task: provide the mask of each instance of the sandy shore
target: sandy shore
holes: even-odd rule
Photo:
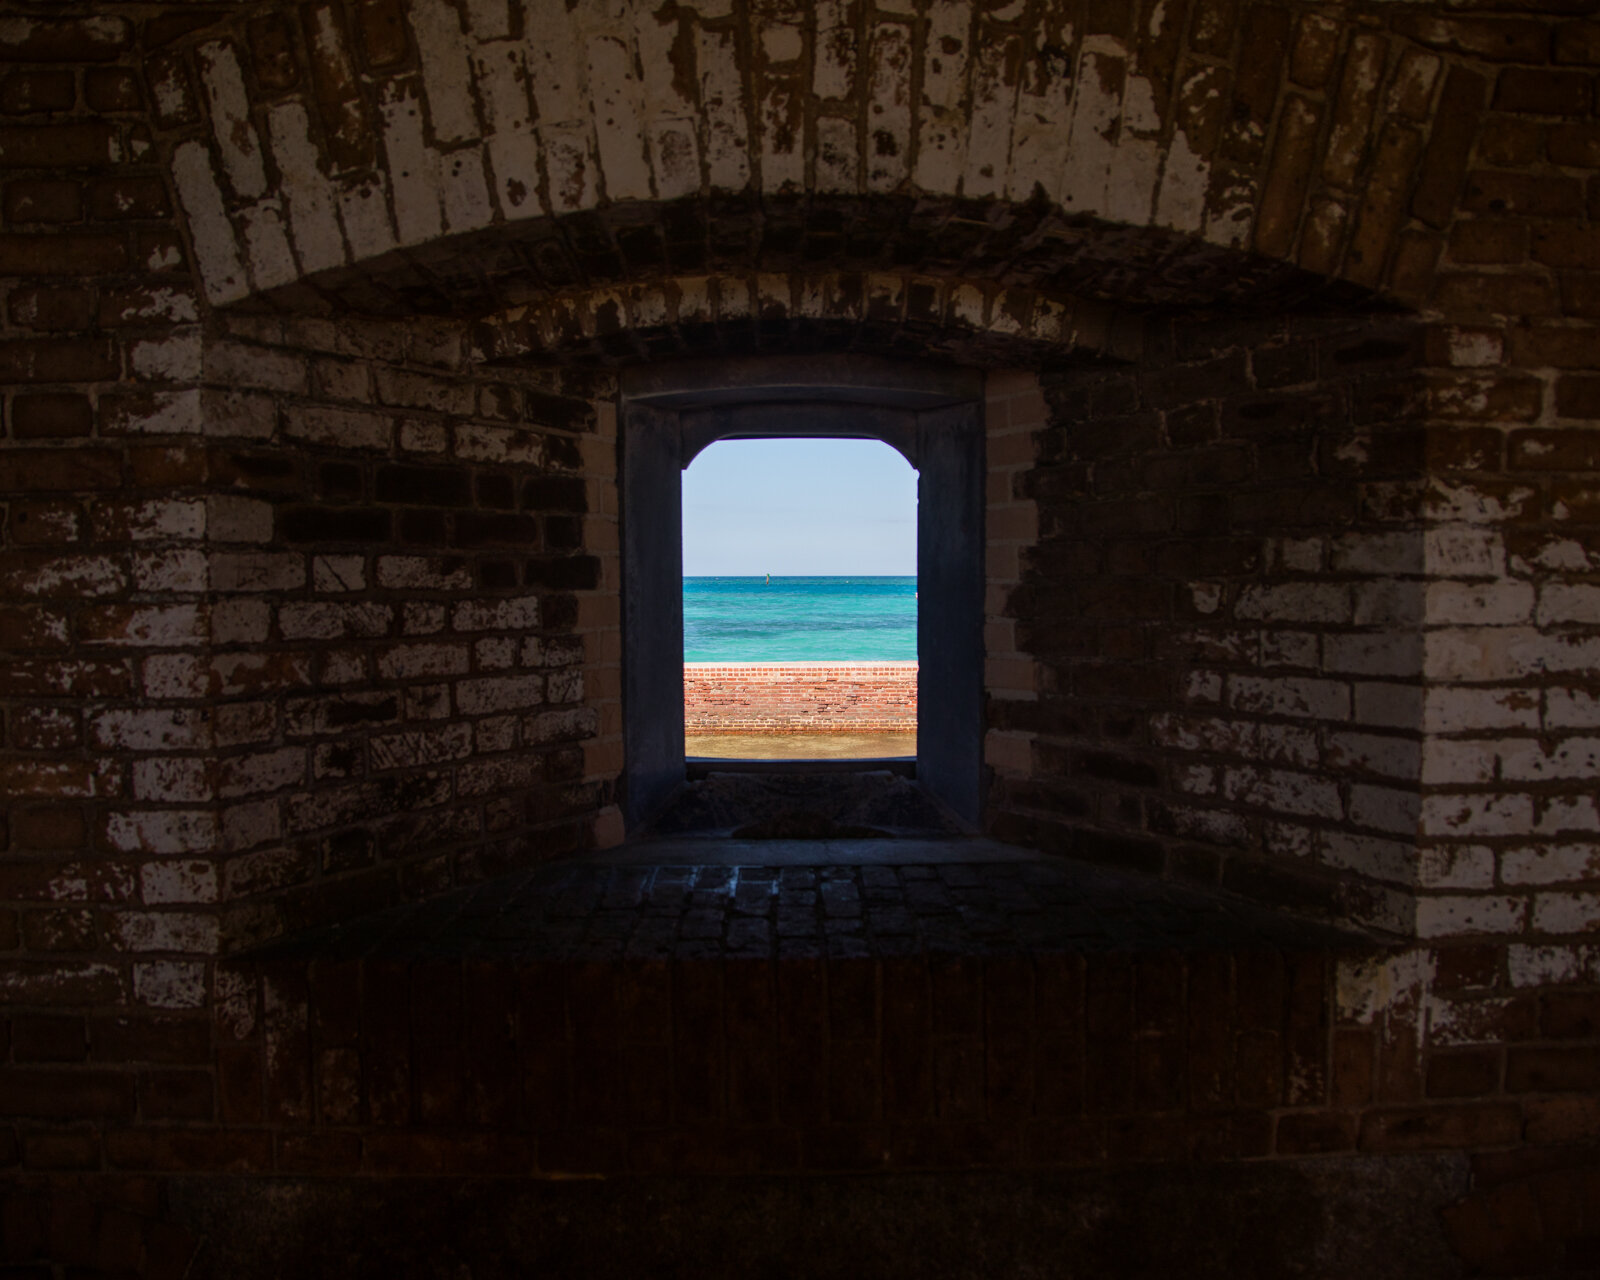
[[[916,733],[865,733],[827,732],[823,733],[689,733],[686,738],[686,755],[693,757],[756,759],[836,759],[916,756]]]

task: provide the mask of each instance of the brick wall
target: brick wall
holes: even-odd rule
[[[917,720],[917,664],[913,662],[861,663],[802,662],[778,664],[736,663],[685,663],[685,726],[688,732],[915,732]]]
[[[992,704],[998,828],[1028,842],[1303,903],[1317,903],[1404,933],[1412,927],[1416,882],[1408,856],[1419,811],[1422,525],[1420,512],[1377,496],[1410,483],[1427,447],[1406,386],[1422,340],[1411,321],[1187,323],[1152,331],[1138,368],[1102,368],[1043,379],[1048,424],[1035,427],[1033,469],[1007,472],[1016,495],[1033,498],[1037,543],[1007,560],[993,590],[1016,578],[997,628],[1034,661]]]
[[[989,367],[988,755],[1000,834],[1353,915],[1411,935],[1392,958],[1334,972],[1330,1081],[1363,1078],[1395,1120],[1306,1120],[1305,1148],[1371,1134],[1472,1155],[1475,1182],[1452,1227],[1461,1253],[1500,1271],[1553,1269],[1577,1257],[1596,1120],[1596,585],[1596,26],[1584,3],[1455,6],[1166,3],[979,8],[541,5],[443,0],[174,5],[14,2],[0,21],[0,483],[6,507],[0,560],[2,1165],[42,1178],[83,1171],[92,1190],[44,1186],[53,1225],[36,1249],[8,1225],[39,1216],[30,1200],[7,1209],[8,1260],[160,1270],[161,1188],[116,1172],[263,1167],[282,1135],[238,1120],[232,1086],[295,1034],[299,995],[276,988],[248,1054],[227,947],[616,836],[609,792],[620,762],[611,365],[699,352],[852,348]],[[349,1147],[345,1131],[305,1142],[308,1162]]]

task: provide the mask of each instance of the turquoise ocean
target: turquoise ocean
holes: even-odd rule
[[[684,577],[684,638],[686,662],[905,661],[916,660],[917,581],[916,577],[772,577],[769,584],[765,577]]]

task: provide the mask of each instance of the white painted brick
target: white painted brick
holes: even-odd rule
[[[115,557],[100,555],[76,555],[58,554],[43,561],[35,561],[11,571],[0,569],[0,582],[10,594],[52,598],[75,597],[101,597],[119,594],[126,589],[127,579],[123,568]]]
[[[1587,892],[1548,893],[1536,896],[1533,914],[1533,927],[1540,932],[1559,934],[1588,932],[1600,928],[1600,893]]]
[[[146,905],[157,905],[216,902],[218,897],[218,883],[215,865],[208,860],[185,859],[167,859],[144,864],[140,869],[141,897]]]
[[[559,740],[592,737],[598,730],[598,712],[593,708],[574,707],[560,710],[545,711],[525,718],[522,723],[523,740],[529,746],[540,745]]]
[[[1538,740],[1526,739],[1506,741],[1499,746],[1501,776],[1508,781],[1536,781],[1554,779],[1600,779],[1600,738],[1568,738],[1550,746]]]
[[[441,143],[452,143],[480,136],[472,98],[472,77],[459,10],[447,0],[412,0],[409,15],[420,59],[430,121],[434,135]]]
[[[1503,850],[1500,855],[1501,878],[1507,885],[1546,885],[1572,883],[1600,879],[1600,847],[1593,843],[1567,844],[1546,844]]]
[[[915,173],[918,186],[930,190],[955,190],[966,166],[967,134],[965,112],[957,108],[928,105],[930,83],[925,78],[922,110],[919,114],[919,142]],[[952,57],[943,59],[927,59],[926,65],[958,63],[964,70],[965,50]],[[964,4],[940,4],[931,10],[932,14],[965,9]],[[952,78],[959,80],[964,78],[958,69]],[[942,82],[947,78],[941,74],[936,80]],[[939,91],[939,84],[934,84],[933,91]]]
[[[213,494],[206,497],[206,534],[208,541],[224,543],[266,543],[271,541],[273,534],[273,508],[270,503],[256,499],[224,494]]]
[[[418,86],[410,80],[391,80],[383,86],[379,106],[393,192],[394,218],[399,242],[404,245],[421,244],[438,237],[443,226],[439,195],[439,154],[427,145],[424,135],[421,95]]]
[[[1323,637],[1323,669],[1331,673],[1403,677],[1420,675],[1423,664],[1423,640],[1419,635],[1369,634],[1343,634],[1333,633]]]
[[[409,601],[403,606],[402,631],[404,635],[427,635],[434,634],[445,629],[446,609],[442,603]]]
[[[220,921],[215,914],[177,911],[153,912],[118,912],[110,914],[108,931],[113,946],[136,952],[179,952],[213,954],[218,948]]]
[[[578,212],[595,206],[600,201],[599,187],[596,179],[598,163],[593,151],[591,130],[587,127],[541,126],[539,131],[548,177],[549,202],[556,213]]]
[[[207,668],[200,658],[192,654],[161,654],[145,659],[142,665],[142,687],[147,697],[158,699],[186,699],[203,697],[208,691]],[[217,609],[213,607],[213,627]]]
[[[541,675],[510,676],[458,681],[455,691],[457,709],[463,714],[472,715],[491,714],[538,705],[545,701],[545,677]]]
[[[243,297],[248,290],[244,271],[207,150],[200,142],[180,143],[174,152],[172,170],[182,204],[189,217],[189,224],[207,296],[214,303],[225,303]],[[162,261],[159,266],[176,265]]]
[[[640,86],[634,72],[634,52],[629,42],[612,34],[593,35],[586,43],[588,85],[593,98],[592,109],[597,147],[608,197],[616,200],[647,199],[653,194],[649,168],[646,161],[640,115]]]
[[[1430,795],[1423,798],[1421,815],[1423,830],[1431,835],[1446,837],[1481,836],[1512,836],[1527,833],[1533,829],[1533,804],[1530,797],[1523,795],[1472,794],[1468,795]]]
[[[450,702],[450,686],[446,684],[431,685],[409,685],[404,688],[404,718],[409,721],[438,720],[448,718],[451,713]]]
[[[749,149],[742,79],[739,72],[734,33],[730,31],[710,31],[700,28],[697,39],[701,99],[707,131],[705,161],[712,186],[727,191],[742,191],[750,178]]]
[[[393,429],[393,418],[385,413],[354,410],[306,407],[290,409],[285,418],[285,434],[292,438],[343,448],[368,449],[384,451],[388,449]]]
[[[1395,883],[1413,884],[1417,877],[1417,849],[1413,843],[1335,831],[1328,833],[1323,842],[1323,860],[1332,867]]]
[[[156,757],[132,761],[131,772],[134,798],[139,801],[159,803],[200,803],[213,798],[209,769],[206,760],[190,757]]]
[[[1237,617],[1255,620],[1283,622],[1348,622],[1352,616],[1349,589],[1341,584],[1315,583],[1293,583],[1269,586],[1249,586],[1241,592],[1234,611]]]
[[[375,602],[345,603],[316,601],[286,603],[278,608],[278,627],[286,640],[329,640],[349,637],[372,638],[387,635],[393,620],[393,609],[388,605]]]
[[[874,191],[890,191],[898,189],[907,175],[910,156],[912,123],[910,66],[912,57],[911,30],[901,23],[879,22],[873,26],[871,37],[871,65],[868,88],[867,117],[867,188]]]
[[[257,199],[265,193],[267,184],[257,133],[251,120],[249,97],[237,58],[231,45],[221,42],[211,42],[200,46],[196,51],[202,84],[209,105],[213,136],[222,157],[225,171],[235,192],[246,199]]]
[[[396,239],[389,212],[387,184],[380,174],[356,181],[340,192],[338,205],[339,215],[350,250],[350,261],[357,262],[382,255],[395,247]]]
[[[1211,179],[1209,163],[1197,151],[1184,129],[1180,127],[1174,130],[1168,149],[1156,205],[1154,224],[1188,233],[1198,233],[1203,226],[1207,195]],[[1218,67],[1198,66],[1180,86],[1180,100],[1191,102],[1226,91],[1225,71]]]
[[[1513,987],[1524,988],[1593,981],[1600,966],[1600,950],[1591,945],[1511,944],[1507,949],[1507,970]]]
[[[185,327],[171,331],[158,339],[135,341],[130,346],[129,359],[133,374],[143,380],[162,382],[185,382],[200,379],[204,368],[204,337],[199,327]]]
[[[1509,626],[1530,621],[1534,602],[1534,588],[1528,583],[1504,581],[1483,585],[1472,585],[1446,581],[1428,583],[1426,599],[1427,620],[1430,625]]]
[[[1286,725],[1272,724],[1253,725],[1254,756],[1263,761],[1311,767],[1317,765],[1321,758],[1315,731]]]
[[[1400,574],[1419,574],[1425,571],[1424,543],[1420,534],[1409,532],[1379,534],[1348,534],[1334,540],[1331,547],[1331,564],[1336,571],[1387,575]]]
[[[480,146],[455,151],[442,158],[440,164],[441,194],[446,225],[453,235],[489,226],[494,210],[487,176],[484,166],[484,149]]]
[[[205,637],[208,631],[205,606],[196,604],[177,604],[166,606],[140,606],[129,609],[121,618],[122,627],[118,634],[100,639],[82,641],[83,644],[105,644],[123,647],[186,647]]]
[[[1572,796],[1541,797],[1536,804],[1534,831],[1540,834],[1549,834],[1600,831],[1600,813],[1597,809],[1595,797],[1591,795]]]
[[[1325,764],[1337,769],[1354,769],[1380,774],[1388,777],[1415,780],[1420,776],[1422,745],[1417,739],[1358,733],[1333,733],[1328,736],[1326,749],[1322,757]]]
[[[490,131],[486,141],[489,160],[496,178],[496,199],[508,219],[536,214],[541,149],[528,104],[524,51],[518,43],[506,42],[481,46],[473,57]]]
[[[208,388],[201,392],[202,430],[205,435],[215,438],[237,438],[268,439],[275,435],[277,427],[277,403],[271,396],[256,393]]]
[[[1471,526],[1445,526],[1430,528],[1424,535],[1425,561],[1428,574],[1440,577],[1480,577],[1499,578],[1505,574],[1506,558],[1503,536],[1496,530]]]
[[[473,750],[473,727],[466,723],[455,723],[435,729],[413,729],[400,733],[374,736],[369,743],[373,770],[407,768],[469,758]]]
[[[1452,483],[1436,476],[1430,480],[1427,494],[1426,511],[1433,521],[1440,524],[1453,522],[1498,525],[1523,515],[1527,507],[1538,500],[1538,491],[1530,486],[1498,491],[1478,490],[1469,483]]]
[[[1531,642],[1518,648],[1517,654],[1531,670],[1553,672],[1580,672],[1586,675],[1600,669],[1600,637],[1577,635],[1556,634]]]
[[[279,176],[279,188],[286,202],[291,238],[303,270],[313,273],[345,263],[345,249],[335,212],[335,196],[320,166],[316,147],[310,138],[308,117],[303,103],[292,100],[271,108],[267,114],[268,135]]]
[[[304,394],[308,386],[305,358],[298,354],[228,340],[212,340],[205,349],[205,368],[208,379],[234,387],[242,386],[267,390]]]
[[[449,644],[421,644],[400,644],[384,651],[378,657],[378,672],[386,679],[412,679],[463,674],[470,669],[470,649],[465,643]]]
[[[205,962],[162,961],[134,964],[133,969],[134,994],[138,1002],[149,1007],[164,1009],[197,1009],[205,1006],[207,998]]]
[[[203,708],[154,708],[104,709],[91,716],[89,724],[92,743],[103,749],[122,749],[138,751],[167,751],[200,749],[209,746],[212,740],[209,717]]]
[[[1542,626],[1565,623],[1600,624],[1600,585],[1548,583],[1540,586],[1536,621]]]
[[[1223,792],[1228,799],[1281,813],[1330,818],[1343,816],[1337,787],[1329,781],[1310,775],[1283,770],[1239,768],[1225,770]]]
[[[208,589],[208,566],[205,552],[190,548],[164,548],[157,550],[135,552],[130,561],[133,590],[150,593],[198,593]]]
[[[215,736],[218,747],[239,746],[269,741],[276,733],[276,712],[272,704],[263,702],[229,703],[218,707],[215,714]]]
[[[1321,720],[1347,720],[1350,714],[1350,687],[1342,682],[1294,677],[1263,677],[1231,675],[1227,678],[1228,705],[1236,710],[1293,716],[1304,716]]]
[[[366,563],[364,557],[357,555],[320,555],[313,558],[312,577],[314,590],[319,594],[338,594],[364,590],[367,586]]]
[[[507,751],[515,746],[518,721],[517,716],[507,715],[480,720],[474,723],[474,750],[480,754]]]
[[[210,612],[210,639],[217,645],[256,644],[265,642],[270,635],[271,609],[267,602],[256,599],[245,598],[233,600],[223,600],[212,605]]]
[[[526,29],[537,36],[528,42],[528,61],[535,104],[540,118],[548,122],[571,124],[586,119],[588,104],[581,78],[586,61],[582,54],[574,27],[574,13],[563,0],[527,0]]]
[[[1529,574],[1539,569],[1586,573],[1600,570],[1600,548],[1593,548],[1576,539],[1546,534],[1539,545],[1525,554],[1517,554],[1510,558],[1510,567],[1519,574]]]
[[[196,539],[203,536],[205,529],[205,505],[199,499],[151,499],[139,501],[101,503],[96,510],[96,523],[111,522],[131,539],[137,541],[160,539]],[[103,532],[98,536],[110,536]]]
[[[1319,642],[1316,633],[1292,631],[1266,630],[1261,632],[1259,642],[1260,661],[1263,667],[1283,666],[1315,669],[1318,665]]]
[[[1428,786],[1472,785],[1493,781],[1496,759],[1496,745],[1493,741],[1432,739],[1426,745],[1421,780]]]
[[[111,849],[121,852],[138,852],[162,854],[203,853],[215,848],[217,832],[216,814],[208,810],[161,810],[112,812],[107,817],[107,841]]]
[[[203,429],[203,394],[198,388],[182,391],[167,391],[153,392],[135,399],[121,400],[107,415],[105,433],[168,435],[177,434],[199,434]]]
[[[444,591],[469,589],[472,585],[471,566],[458,558],[437,559],[419,556],[382,556],[377,561],[377,574],[379,586],[386,588],[437,590]]]
[[[1483,682],[1518,680],[1541,668],[1541,652],[1548,647],[1537,631],[1524,627],[1460,627],[1428,631],[1425,638],[1424,672],[1430,682]]]
[[[1415,581],[1384,580],[1355,584],[1353,591],[1354,606],[1351,619],[1357,626],[1380,626],[1394,628],[1416,626],[1424,620],[1425,612],[1424,584]]]
[[[1586,689],[1566,687],[1554,687],[1545,689],[1543,723],[1548,728],[1577,728],[1600,727],[1600,697]],[[1531,700],[1538,696],[1530,691],[1522,696]]]
[[[584,685],[582,671],[577,669],[552,671],[546,679],[546,699],[553,704],[582,702]]]
[[[481,41],[503,39],[510,35],[512,24],[508,0],[466,0],[465,10],[468,28],[474,40]]]
[[[1424,697],[1423,728],[1428,733],[1457,733],[1496,729],[1537,728],[1539,723],[1538,693],[1520,689],[1479,689],[1459,686],[1429,687]]]
[[[271,197],[239,211],[237,217],[249,269],[255,288],[263,291],[276,288],[296,280],[300,274],[290,246],[281,200],[277,197]]]
[[[1350,788],[1348,816],[1358,826],[1405,835],[1415,834],[1418,824],[1421,804],[1417,791],[1357,784]]]
[[[255,848],[281,839],[281,817],[279,800],[272,799],[228,806],[221,812],[222,848],[234,852]]]
[[[1500,934],[1520,932],[1526,916],[1527,904],[1523,898],[1490,895],[1419,897],[1416,907],[1416,937],[1433,938],[1482,934]]]
[[[214,553],[209,560],[211,589],[224,593],[294,590],[303,586],[306,580],[304,556],[293,553]]]
[[[1494,851],[1484,846],[1428,845],[1419,850],[1419,867],[1417,881],[1420,886],[1432,889],[1489,889],[1494,887],[1496,862]]]
[[[413,420],[402,420],[400,427],[399,443],[402,450],[416,453],[437,454],[445,452],[448,446],[449,435],[447,427],[442,423]]]
[[[474,661],[478,670],[483,671],[503,670],[515,666],[517,661],[518,643],[514,637],[505,636],[482,637],[473,644]]]
[[[843,0],[817,0],[812,7],[815,24],[815,48],[812,90],[819,98],[845,98],[851,93],[855,64],[857,41],[850,6]]]
[[[234,799],[276,791],[303,783],[306,778],[306,753],[300,746],[228,758],[220,762],[218,769],[218,796],[224,799]]]

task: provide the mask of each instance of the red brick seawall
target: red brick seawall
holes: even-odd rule
[[[845,663],[795,662],[776,664],[747,663],[685,664],[685,719],[687,732],[821,732],[914,731],[917,713],[917,662]]]

